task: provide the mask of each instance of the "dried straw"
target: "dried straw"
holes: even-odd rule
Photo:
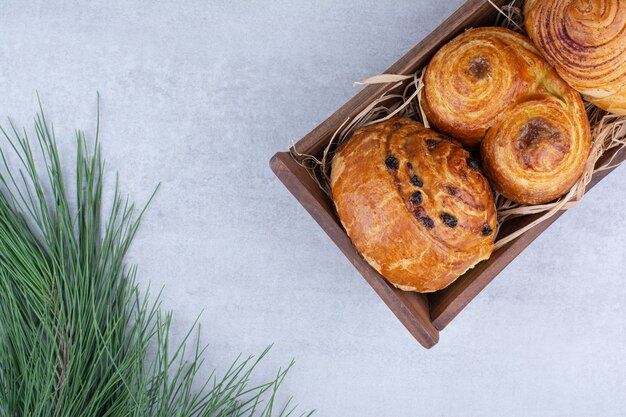
[[[515,203],[496,193],[495,198],[499,230],[506,221],[523,216],[540,215],[527,225],[503,237],[496,236],[496,250],[511,242],[532,228],[553,216],[560,211],[575,207],[582,199],[594,173],[613,168],[623,162],[626,145],[626,116],[620,116],[608,113],[586,102],[586,109],[591,125],[593,142],[591,152],[583,175],[567,194],[553,202],[539,205],[526,205]],[[307,169],[311,176],[328,196],[332,197],[330,187],[330,170],[332,158],[337,148],[348,139],[356,129],[387,120],[396,116],[410,117],[423,123],[426,127],[430,127],[421,105],[420,94],[423,87],[423,70],[410,75],[382,74],[354,83],[359,85],[390,84],[389,88],[377,99],[352,119],[347,119],[336,131],[320,157],[299,153],[293,145],[290,150],[295,160]],[[523,0],[515,0],[500,8],[490,0],[486,0],[497,9],[499,13],[494,25],[505,27],[525,35],[524,27]],[[614,152],[611,158],[601,164],[597,162],[608,151]]]

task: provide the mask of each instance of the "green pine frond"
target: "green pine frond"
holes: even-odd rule
[[[117,182],[111,210],[103,212],[103,184],[104,166],[99,145],[99,123],[93,147],[89,147],[83,131],[76,132],[76,185],[71,189],[66,183],[52,125],[46,121],[41,105],[35,120],[35,140],[9,122],[8,128],[0,128],[0,326],[0,417],[40,416],[142,416],[272,416],[276,392],[291,365],[278,372],[274,380],[258,386],[250,386],[250,375],[269,350],[254,358],[237,360],[221,378],[214,371],[206,381],[198,380],[206,347],[200,345],[199,326],[194,325],[180,345],[174,347],[171,339],[171,314],[161,312],[158,300],[150,303],[148,294],[141,294],[136,284],[137,268],[125,264],[124,258],[137,231],[146,207],[139,209],[120,193]],[[279,414],[288,416],[293,410],[287,405]]]

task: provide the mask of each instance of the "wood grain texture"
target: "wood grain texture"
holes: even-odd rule
[[[279,152],[270,160],[270,165],[275,174],[324,230],[414,337],[428,349],[439,341],[439,331],[445,328],[462,310],[483,289],[519,254],[560,216],[559,214],[542,223],[494,253],[490,259],[479,264],[446,289],[428,295],[401,291],[391,285],[367,263],[355,248],[339,222],[332,203],[312,179],[306,169],[299,165],[288,152]],[[422,68],[440,47],[467,28],[492,25],[497,12],[487,0],[469,0],[429,35],[385,72],[395,74],[411,74]],[[295,149],[302,154],[319,155],[329,142],[332,135],[344,121],[356,115],[388,89],[388,85],[373,85],[365,88],[296,144]],[[533,216],[513,220],[504,225],[501,233],[505,235],[533,221]],[[595,175],[589,188],[596,184],[611,171],[607,170]],[[626,152],[620,152],[615,161],[626,159]],[[509,0],[493,0],[496,5],[503,6]],[[603,157],[599,163],[610,158],[610,154]]]

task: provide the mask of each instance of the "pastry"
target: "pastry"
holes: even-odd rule
[[[440,130],[460,140],[465,146],[472,147],[480,144],[484,171],[495,190],[513,201],[524,204],[537,204],[549,202],[565,194],[582,175],[590,152],[591,137],[589,124],[581,96],[563,81],[551,66],[546,62],[528,39],[507,29],[487,27],[467,31],[451,41],[437,52],[426,69],[422,99],[423,109],[430,123]]]
[[[425,127],[421,124],[408,118],[394,118],[387,121],[361,128],[337,151],[332,161],[331,184],[333,198],[338,215],[349,237],[368,263],[396,287],[410,291],[431,292],[443,289],[466,271],[491,255],[496,229],[496,212],[492,191],[476,160],[456,141]]]
[[[583,173],[590,148],[590,136],[586,114],[582,110],[575,112],[565,110],[566,105],[561,99],[551,95],[542,94],[534,96],[530,96],[505,112],[500,119],[488,132],[481,146],[484,173],[489,179],[493,188],[512,201],[530,205],[549,202],[567,193]]]
[[[601,108],[614,113],[626,115],[626,0],[527,0],[525,6],[525,26],[530,37],[541,52],[567,83],[584,95],[587,100]]]
[[[468,30],[445,45],[433,56],[425,71],[422,105],[429,122],[439,130],[459,140],[467,147],[474,147],[480,144],[487,131],[495,122],[500,113],[515,103],[518,99],[529,91],[529,87],[535,80],[535,76],[527,62],[530,56],[537,52],[530,42],[514,32],[495,27]]]

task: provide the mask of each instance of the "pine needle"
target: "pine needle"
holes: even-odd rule
[[[110,212],[103,213],[103,185],[104,167],[99,144],[99,115],[94,146],[90,148],[83,132],[76,132],[76,182],[73,201],[63,175],[63,162],[59,156],[54,130],[45,118],[41,105],[34,124],[35,141],[10,123],[7,129],[0,127],[0,417],[43,416],[116,416],[158,417],[187,416],[272,416],[276,392],[291,366],[278,372],[274,380],[258,386],[250,386],[250,378],[257,365],[267,355],[269,348],[258,357],[237,360],[220,379],[214,371],[206,381],[198,380],[206,348],[200,345],[199,326],[193,325],[180,345],[174,347],[171,339],[171,314],[161,312],[159,300],[150,303],[148,294],[141,294],[136,284],[137,267],[125,265],[124,259],[150,201],[140,210],[120,194],[117,182]],[[286,406],[279,415],[290,413]]]

